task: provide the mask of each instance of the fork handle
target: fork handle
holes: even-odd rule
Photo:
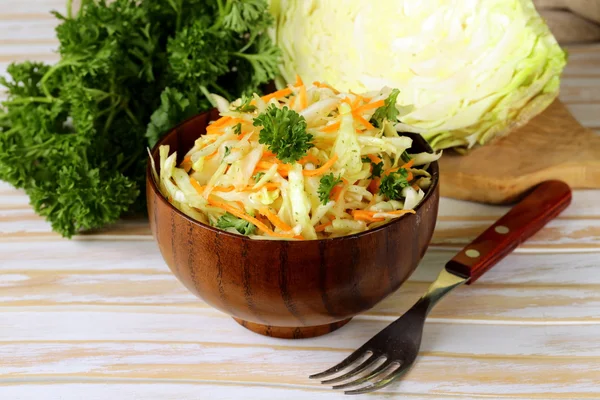
[[[553,219],[569,205],[572,197],[570,188],[566,183],[555,180],[543,182],[536,187],[506,214],[475,239],[446,264],[446,270],[469,279],[467,284],[473,283],[502,259]]]

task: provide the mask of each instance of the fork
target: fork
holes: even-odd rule
[[[381,389],[398,379],[410,369],[416,360],[420,346],[425,319],[437,302],[454,288],[464,283],[471,284],[495,265],[515,248],[539,230],[568,206],[571,201],[571,191],[568,185],[561,181],[551,180],[540,184],[506,214],[463,249],[450,261],[445,265],[438,277],[431,285],[426,293],[400,318],[393,322],[340,363],[325,371],[310,376],[311,379],[322,379],[344,371],[349,367],[354,367],[347,372],[334,378],[323,380],[321,384],[337,384],[332,389],[345,389],[358,386],[363,386],[357,389],[345,391],[345,394],[361,394]]]

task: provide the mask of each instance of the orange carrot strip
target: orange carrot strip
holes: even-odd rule
[[[219,186],[215,186],[213,189],[213,191],[222,192],[230,192],[234,190],[235,189],[233,186],[227,187]]]
[[[405,168],[406,169],[411,168],[414,164],[414,159],[411,159],[410,161],[401,166],[401,168]]]
[[[240,210],[237,208],[230,205],[213,199],[209,197],[208,202],[212,205],[216,207],[220,208],[234,215],[239,218],[243,219],[253,224],[260,230],[264,232],[268,235],[273,236],[274,232],[267,227],[266,225],[255,218],[246,214],[245,212]]]
[[[334,156],[319,168],[318,168],[314,170],[304,170],[303,173],[304,176],[316,176],[324,174],[327,171],[333,166],[338,159],[339,158],[337,154],[334,155]]]
[[[262,215],[266,216],[269,221],[276,227],[281,230],[285,232],[293,230],[292,229],[292,227],[287,224],[283,221],[275,214],[270,211],[267,207],[263,207],[259,211]]]
[[[421,189],[420,188],[419,186],[416,182],[410,186],[412,187],[412,188],[417,191]]]
[[[298,162],[301,164],[305,164],[309,162],[315,164],[316,166],[320,162],[318,158],[312,155],[307,155],[299,160]]]
[[[352,114],[355,119],[367,129],[375,129],[375,128],[371,123],[361,116],[354,112]]]
[[[322,224],[316,226],[315,229],[316,232],[320,232],[324,231],[326,227],[332,225],[332,221],[329,221],[329,222]]]
[[[191,155],[189,155],[185,157],[181,164],[181,166],[185,171],[188,174],[192,167]]]
[[[325,83],[322,83],[318,81],[314,81],[316,82],[313,82],[313,86],[315,86],[319,88],[327,88],[331,90],[336,94],[339,94],[339,91],[329,85]]]
[[[262,101],[268,102],[272,99],[276,99],[284,97],[292,93],[292,91],[290,88],[286,88],[272,93],[268,95],[261,97]]]
[[[407,181],[409,181],[413,180],[414,176],[413,176],[412,172],[409,171],[407,177]]]
[[[326,126],[325,127],[320,129],[322,132],[327,133],[332,133],[338,130],[340,130],[339,129],[341,125],[341,121],[338,121],[334,123]]]
[[[337,202],[340,199],[343,188],[339,185],[337,185],[333,187],[330,194],[330,198]]]
[[[351,107],[352,107],[353,110],[358,107],[359,103],[362,101],[362,97],[358,95],[356,95],[356,97],[352,103]]]
[[[385,218],[375,218],[372,216],[376,213],[371,211],[357,210],[353,210],[352,215],[355,220],[361,220],[369,222],[378,222],[385,221]]]
[[[372,154],[367,155],[367,156],[371,161],[371,162],[375,164],[378,164],[383,161],[377,156]]]
[[[215,157],[218,153],[218,148],[216,151],[211,154],[207,156],[205,156],[205,160],[211,159],[211,158]]]
[[[300,105],[301,109],[304,109],[308,107],[308,100],[307,95],[306,86],[302,85],[300,88],[299,98],[300,102]]]
[[[275,153],[274,153],[269,150],[264,150],[263,153],[262,158],[270,157],[274,157],[276,156]]]
[[[368,190],[373,194],[374,194],[378,193],[380,184],[380,179],[378,178],[374,178],[376,179],[371,180],[370,184],[369,182]]]
[[[380,100],[372,103],[366,104],[355,109],[354,112],[358,114],[361,114],[368,110],[381,107],[385,105],[385,101],[384,100]]]
[[[304,84],[300,76],[301,75],[296,74],[296,81],[294,85],[295,87],[299,87],[304,85]]]
[[[197,180],[191,177],[190,178],[190,182],[191,184],[200,195],[202,195],[203,191],[204,191],[205,187],[201,186]]]
[[[411,210],[413,209],[409,210],[399,210],[387,212],[377,212],[379,213],[383,213],[397,215],[411,214],[415,214],[415,210]]]
[[[293,109],[296,101],[296,97],[292,97],[289,102],[288,105],[290,109]]]

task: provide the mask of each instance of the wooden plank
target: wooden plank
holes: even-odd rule
[[[157,247],[153,241],[113,241],[108,248],[106,242],[96,241],[60,240],[36,243],[35,251],[31,251],[31,242],[20,242],[0,243],[0,252],[3,256],[1,270],[5,283],[8,275],[19,276],[18,280],[24,280],[18,285],[38,284],[48,279],[60,289],[62,282],[59,278],[72,276],[84,283],[86,277],[94,281],[104,274],[139,274],[139,277],[132,276],[133,280],[149,275],[170,275],[168,268],[164,262]],[[527,253],[510,255],[480,279],[477,284],[494,285],[520,284],[533,286],[592,285],[600,285],[600,274],[596,274],[598,267],[595,256],[587,253],[561,254],[547,254]],[[434,280],[442,267],[456,252],[431,248],[409,280],[416,282],[430,282]],[[35,277],[34,281],[26,281]]]
[[[107,343],[191,344],[196,343],[217,347],[226,342],[237,347],[250,346],[273,348],[282,351],[304,349],[318,351],[326,349],[334,349],[341,352],[355,349],[390,323],[390,319],[365,316],[356,317],[345,327],[335,332],[318,338],[302,340],[274,339],[247,331],[226,315],[210,308],[183,309],[165,309],[159,312],[141,307],[77,306],[44,308],[36,307],[3,307],[3,334],[0,338],[0,349],[6,345],[53,346],[57,343],[87,345]],[[451,323],[434,319],[426,321],[421,351],[425,353],[458,354],[482,357],[489,355],[523,357],[575,358],[600,357],[600,323],[565,324],[549,321],[543,324],[493,324],[470,321]],[[470,340],[463,340],[466,334]]]
[[[600,126],[600,103],[593,104],[565,104],[569,110],[578,121],[585,127],[592,129]]]
[[[49,378],[115,378],[188,380],[197,379],[225,382],[229,381],[292,385],[306,385],[322,391],[331,390],[308,380],[307,375],[325,369],[344,357],[348,351],[304,349],[283,350],[270,346],[237,346],[225,343],[213,345],[201,343],[122,343],[116,342],[76,343],[49,342],[45,343],[8,343],[0,346],[3,364],[0,368],[0,376],[32,379]],[[385,392],[436,393],[462,395],[478,395],[498,393],[520,395],[533,393],[544,398],[600,395],[600,357],[511,357],[490,355],[478,357],[437,353],[422,353],[417,363],[401,382]]]
[[[54,381],[50,380],[35,380],[25,383],[19,381],[4,383],[0,382],[0,398],[20,400],[38,400],[42,399],[79,400],[133,399],[156,400],[206,399],[215,400],[230,400],[238,398],[246,400],[283,399],[290,400],[317,400],[348,399],[343,393],[325,390],[311,386],[274,384],[270,385],[250,382],[214,382],[206,380],[178,380],[174,381],[155,379],[151,382],[144,379],[99,379],[87,378]],[[399,394],[403,399],[417,400],[448,399],[457,399],[454,395],[437,394],[433,395],[388,391],[387,393],[378,392],[368,395],[369,399],[375,400],[396,398]],[[461,400],[475,400],[481,397],[467,397],[461,396]],[[511,396],[511,400],[522,400],[526,398]]]
[[[573,77],[566,75],[561,81],[560,94],[559,96],[560,100],[567,104],[580,103],[600,103],[600,76],[596,77]],[[600,62],[597,68],[600,69]]]
[[[15,310],[30,307],[43,310],[55,307],[133,307],[144,312],[167,313],[188,313],[211,308],[184,288],[166,268],[162,272],[153,270],[136,270],[134,262],[131,268],[123,263],[124,270],[101,271],[92,269],[82,271],[51,269],[45,271],[37,269],[30,270],[6,269],[3,273],[0,296],[0,303]],[[431,318],[451,322],[504,323],[559,323],[564,320],[573,323],[600,323],[600,286],[598,279],[591,277],[590,282],[564,283],[555,282],[567,273],[550,278],[552,271],[560,267],[560,260],[546,272],[546,280],[551,282],[537,281],[535,271],[544,269],[541,265],[517,259],[517,263],[532,271],[522,275],[510,274],[511,269],[503,270],[501,265],[490,272],[490,278],[474,285],[458,288],[432,311]],[[404,283],[398,291],[365,314],[370,317],[388,319],[396,317],[409,308],[426,290],[432,278],[436,276],[443,264],[427,260],[410,281]],[[586,273],[593,270],[593,258],[580,257],[582,268],[578,275],[582,281]],[[563,265],[569,262],[570,255],[563,255],[561,259]],[[501,278],[510,275],[514,278],[502,283]],[[519,258],[533,260],[534,256],[524,255]],[[503,265],[509,264],[516,257],[503,261]]]

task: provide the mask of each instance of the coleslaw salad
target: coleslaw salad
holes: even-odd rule
[[[394,99],[398,92],[388,88],[363,94],[341,93],[327,84],[318,82],[307,85],[299,77],[293,85],[262,97],[256,95],[231,102],[215,96],[221,118],[209,125],[177,166],[177,153],[171,153],[168,145],[159,146],[160,173],[151,157],[153,177],[161,193],[179,210],[194,219],[229,232],[265,240],[311,240],[349,235],[369,230],[414,211],[431,184],[431,176],[427,170],[429,163],[438,160],[442,153],[408,154],[413,140],[398,133],[395,128],[397,111]]]

